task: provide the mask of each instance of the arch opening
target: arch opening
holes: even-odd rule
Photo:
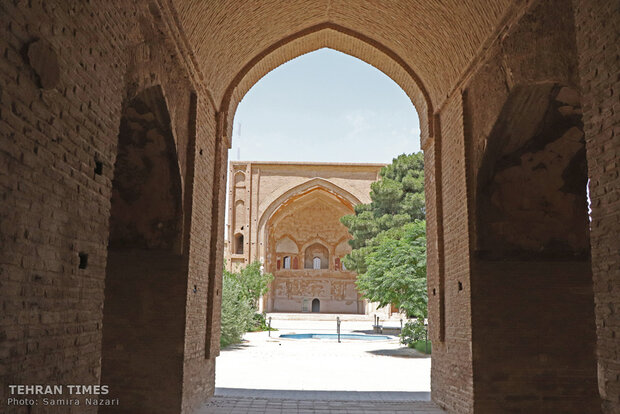
[[[356,274],[343,266],[342,259],[350,250],[348,230],[339,222],[342,216],[354,213],[354,205],[369,202],[370,183],[376,181],[381,165],[368,159],[365,164],[353,159],[350,168],[356,176],[348,181],[342,173],[326,173],[325,159],[316,159],[311,172],[292,174],[290,181],[281,178],[269,184],[270,179],[298,161],[281,158],[282,148],[288,146],[281,141],[272,151],[278,154],[273,166],[270,158],[248,157],[257,161],[232,161],[229,170],[229,186],[236,188],[229,193],[229,203],[241,197],[248,201],[247,215],[250,261],[260,259],[264,264],[266,272],[273,273],[275,277],[264,300],[264,309],[271,313],[298,313],[311,312],[349,314],[363,314],[377,310],[378,304],[372,307],[360,295],[355,285]],[[271,68],[260,73],[266,66],[249,72],[234,88],[234,100],[222,104],[228,124],[224,127],[232,136],[232,120],[238,104],[245,93],[268,71],[304,53],[298,51],[274,65],[274,60],[264,61]],[[237,194],[235,171],[246,171],[246,194]],[[412,97],[408,94],[409,100],[399,91],[413,119],[416,111],[410,104]],[[349,52],[341,46],[331,48],[359,59],[359,54]],[[379,160],[387,162],[404,151],[395,152]],[[414,152],[416,144],[413,135],[410,145],[407,152]],[[361,58],[364,66],[370,65],[377,69],[368,59]],[[413,91],[411,77],[402,76]],[[386,63],[385,56],[377,56],[378,61]],[[245,119],[243,125],[245,135],[248,128]],[[421,94],[417,102],[426,102]],[[388,74],[390,84],[396,80]],[[325,221],[330,221],[330,226],[322,226]],[[295,240],[296,247],[292,246],[289,240]],[[411,135],[419,130],[411,128]],[[326,31],[322,35],[333,36]],[[321,146],[325,152],[329,147]],[[264,189],[266,196],[260,194]],[[402,89],[403,84],[396,82]]]
[[[234,250],[235,254],[240,255],[244,254],[244,238],[243,234],[239,233],[238,232],[235,236],[234,241],[234,246],[235,244]]]
[[[327,269],[329,268],[329,251],[327,247],[320,243],[314,243],[306,248],[304,254],[304,269],[312,269],[316,270]]]
[[[586,196],[587,170],[580,98],[578,91],[560,84],[520,85],[510,94],[488,138],[488,144],[480,166],[476,191],[476,255],[472,269],[472,313],[475,335],[474,360],[478,361],[478,374],[474,378],[477,390],[496,402],[476,402],[478,410],[505,411],[512,403],[499,403],[526,392],[541,399],[564,395],[570,387],[572,395],[578,395],[584,407],[594,407],[597,401],[596,340],[595,332],[593,286],[590,254],[588,205]],[[497,380],[506,369],[505,360],[515,358],[522,362],[511,368],[510,384],[501,385],[503,381]],[[544,391],[533,385],[535,375],[552,384]],[[570,356],[576,353],[582,355],[577,362]],[[566,378],[571,378],[571,382],[558,386]],[[543,354],[546,362],[539,364]],[[486,346],[491,340],[493,349]],[[518,323],[527,319],[527,324]]]
[[[421,79],[409,65],[396,53],[384,45],[363,34],[332,23],[324,23],[306,29],[289,36],[263,50],[242,68],[225,91],[219,108],[225,114],[223,131],[227,137],[232,138],[233,121],[238,105],[249,90],[263,77],[272,70],[297,57],[324,48],[329,48],[357,58],[378,69],[392,79],[409,97],[420,118],[421,139],[422,143],[433,134],[431,121],[433,112],[433,106],[428,92]]]
[[[181,181],[170,118],[161,87],[155,86],[143,91],[124,106],[119,129],[117,156],[112,187],[109,242],[106,268],[101,369],[101,382],[110,386],[122,401],[125,409],[131,411],[159,411],[164,408],[173,412],[181,407],[181,394],[177,388],[167,385],[182,383],[182,352],[184,341],[186,267],[181,253],[182,217]],[[108,412],[103,406],[100,412]]]

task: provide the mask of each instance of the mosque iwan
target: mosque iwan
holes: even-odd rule
[[[366,301],[356,287],[356,273],[346,268],[343,259],[352,250],[348,242],[352,236],[340,221],[341,217],[354,213],[354,205],[370,202],[370,185],[379,178],[379,171],[386,164],[234,161],[229,166],[227,243],[226,248],[226,266],[229,271],[235,271],[257,260],[261,262],[263,271],[275,275],[268,292],[260,301],[260,310],[271,312],[303,313],[307,312],[391,315],[399,310],[389,306],[380,308],[377,303]]]

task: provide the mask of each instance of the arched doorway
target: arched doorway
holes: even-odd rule
[[[508,97],[488,138],[488,145],[480,162],[476,193],[476,251],[472,263],[472,312],[475,346],[473,356],[478,366],[474,379],[478,392],[489,397],[475,402],[476,409],[482,412],[497,412],[518,407],[508,400],[527,393],[538,400],[536,409],[590,412],[597,404],[596,342],[588,212],[586,152],[579,92],[573,88],[555,83],[517,86]],[[576,401],[545,403],[544,394],[565,393],[569,388]],[[481,345],[493,342],[493,351]],[[532,377],[540,377],[540,383],[534,383]],[[508,365],[509,360],[520,362]],[[503,375],[509,369],[510,376]],[[541,383],[546,384],[542,392]]]
[[[422,138],[427,172],[428,208],[430,225],[428,229],[429,309],[430,328],[433,338],[434,399],[445,406],[474,411],[474,389],[486,391],[474,384],[474,372],[480,361],[473,358],[473,353],[485,352],[492,356],[489,345],[473,334],[472,312],[478,311],[492,314],[494,309],[503,307],[504,311],[516,310],[506,302],[496,301],[491,304],[492,296],[478,302],[478,308],[474,303],[475,295],[473,290],[481,286],[474,281],[476,272],[481,272],[470,256],[474,250],[475,217],[467,217],[472,209],[468,204],[470,195],[477,183],[468,182],[467,169],[471,160],[465,152],[469,142],[469,131],[478,119],[466,113],[467,93],[462,87],[470,81],[465,77],[454,90],[435,100],[435,91],[430,91],[438,108],[435,114],[432,109],[430,99],[420,106],[421,99],[413,99],[422,119],[428,115],[428,124],[422,122]],[[266,49],[246,65],[226,92],[221,107],[227,108],[225,128],[229,137],[235,107],[245,93],[262,75],[280,64],[279,58],[285,61],[302,53],[333,44],[342,47],[335,39],[347,32],[329,24],[319,30],[331,33],[318,40],[312,36],[312,28],[281,40]],[[456,392],[448,391],[451,381],[445,374],[458,373],[459,380]],[[505,79],[501,74],[501,87],[510,90],[514,87],[514,79]],[[552,392],[541,391],[541,399],[554,400],[560,399]],[[473,107],[485,116],[489,116],[483,102]],[[513,368],[503,365],[500,372],[508,377]],[[580,378],[570,376],[571,386],[579,386]],[[537,10],[540,14],[559,19],[544,10]],[[376,42],[370,41],[359,48],[376,46]],[[477,400],[483,402],[486,395],[480,391]],[[591,308],[584,312],[593,323]],[[493,95],[502,104],[501,93]],[[514,69],[525,69],[521,65],[514,63]],[[539,326],[534,331],[540,333],[545,331]],[[532,31],[525,22],[523,29]],[[523,380],[533,379],[529,373]],[[488,379],[478,376],[475,381]],[[330,30],[338,32],[333,38]],[[372,64],[376,61],[363,59]],[[431,76],[424,76],[427,82]],[[549,268],[557,267],[549,263]],[[422,111],[427,106],[429,111]],[[587,329],[592,329],[592,322]],[[363,35],[356,40],[364,39]]]
[[[320,301],[318,298],[314,298],[312,301],[312,312],[315,313],[319,313],[320,311]]]
[[[145,90],[124,105],[118,136],[118,153],[115,166],[111,204],[110,229],[106,268],[101,370],[101,383],[107,385],[122,402],[121,407],[110,407],[111,412],[131,413],[148,411],[154,413],[179,411],[181,404],[181,393],[179,387],[170,384],[181,384],[185,318],[185,293],[187,266],[181,253],[182,217],[181,182],[174,139],[167,107],[161,88],[156,86]],[[99,412],[109,412],[104,406]]]

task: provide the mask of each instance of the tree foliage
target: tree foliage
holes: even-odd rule
[[[424,341],[428,339],[427,334],[427,328],[424,322],[424,318],[418,318],[411,320],[407,321],[403,327],[400,336],[400,342],[408,346],[409,347],[413,348],[418,341]]]
[[[220,343],[221,347],[240,342],[243,334],[252,329],[257,319],[255,315],[258,310],[258,299],[267,292],[269,283],[273,280],[273,275],[268,273],[262,273],[260,262],[255,261],[236,273],[230,272],[224,269],[223,276],[221,315],[221,334]]]
[[[262,273],[262,264],[258,261],[254,261],[241,270],[239,274],[235,274],[238,279],[239,279],[244,290],[247,298],[252,302],[254,307],[258,308],[258,301],[260,297],[267,293],[269,284],[273,280],[274,276],[269,273]]]
[[[380,306],[386,306],[393,304],[399,308],[405,310],[408,315],[425,316],[427,304],[426,287],[426,252],[425,221],[417,220],[394,229],[383,232],[373,239],[373,246],[365,258],[367,268],[366,272],[358,275],[357,285],[359,290],[371,301],[379,302]]]
[[[340,220],[349,230],[353,237],[349,242],[353,250],[344,260],[346,267],[358,273],[357,287],[367,299],[378,302],[383,306],[394,304],[412,316],[425,316],[427,299],[426,292],[426,256],[423,153],[419,152],[409,155],[404,154],[394,159],[392,163],[381,170],[379,180],[371,185],[371,203],[356,205],[354,215],[345,216]]]
[[[249,328],[254,312],[251,302],[247,298],[246,293],[238,278],[234,274],[224,270],[222,290],[221,319],[221,328],[220,345],[222,348],[234,343],[240,342],[242,336]]]

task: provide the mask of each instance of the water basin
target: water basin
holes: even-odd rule
[[[338,340],[338,334],[307,333],[302,334],[283,334],[279,336],[280,338],[295,339],[319,339]],[[392,339],[392,337],[384,335],[376,335],[354,334],[341,334],[340,336],[341,340],[387,340]]]

